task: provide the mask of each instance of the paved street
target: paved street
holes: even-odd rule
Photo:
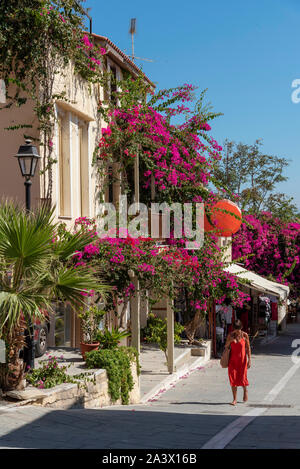
[[[239,389],[238,404],[235,408],[229,405],[232,398],[227,376],[227,370],[221,369],[218,361],[212,361],[204,369],[196,371],[180,381],[170,390],[162,394],[159,399],[144,405],[113,407],[102,409],[72,409],[65,411],[52,410],[34,406],[2,411],[0,417],[0,448],[7,448],[145,448],[183,448],[187,449],[212,448],[300,448],[300,404],[299,399],[300,377],[300,363],[295,365],[291,359],[293,339],[300,339],[300,324],[290,324],[287,332],[268,345],[257,346],[254,352],[252,367],[249,371],[249,400],[247,404],[242,403],[242,393]]]

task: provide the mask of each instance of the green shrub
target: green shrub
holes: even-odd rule
[[[152,313],[150,313],[148,317],[147,324],[145,328],[141,330],[143,336],[146,341],[150,343],[154,343],[158,344],[159,348],[164,352],[167,360],[167,320],[159,318]],[[175,321],[174,326],[174,344],[179,344],[181,339],[180,334],[184,331],[184,326]]]
[[[112,328],[111,332],[107,327],[103,331],[99,331],[97,335],[97,341],[100,342],[100,348],[103,349],[111,349],[116,348],[122,339],[131,335],[130,331],[125,330],[121,331],[117,328],[112,327]]]
[[[108,378],[108,385],[109,391],[112,401],[115,401],[121,398],[122,404],[129,404],[129,392],[134,388],[134,383],[130,366],[134,356],[136,360],[138,375],[139,373],[139,365],[137,359],[137,352],[132,347],[119,347],[112,349],[106,349],[96,350],[86,353],[86,364],[88,368],[101,368],[106,369]]]
[[[36,368],[32,370],[26,374],[26,378],[27,382],[36,387],[40,389],[48,389],[61,384],[66,383],[71,383],[76,384],[80,387],[86,388],[87,382],[94,382],[94,380],[90,373],[80,373],[72,376],[67,374],[67,370],[72,364],[60,366],[58,364],[58,358],[50,355],[47,362],[43,364],[41,368]]]
[[[58,364],[57,357],[52,357],[50,356],[47,363],[45,363],[39,368],[34,369],[26,375],[26,380],[32,385],[41,389],[47,389],[63,383],[73,383],[76,381],[69,375],[67,375],[66,371],[69,366],[59,366]]]

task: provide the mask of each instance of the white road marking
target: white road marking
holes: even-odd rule
[[[242,431],[257,417],[263,414],[267,409],[267,407],[256,407],[242,416],[236,419],[235,421],[228,425],[207,442],[201,449],[223,449]],[[286,385],[287,383],[292,377],[296,372],[300,366],[300,362],[295,364],[294,364],[266,396],[263,401],[266,405],[274,401],[274,400]]]
[[[285,386],[287,383],[292,377],[300,366],[300,362],[296,363],[295,363],[281,379],[268,394],[265,398],[264,401],[269,403],[273,401]]]

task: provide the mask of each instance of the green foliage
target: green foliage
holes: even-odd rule
[[[118,328],[114,328],[113,326],[111,332],[107,327],[102,331],[98,331],[97,336],[97,342],[100,342],[100,348],[105,349],[111,349],[116,348],[122,339],[130,336],[131,335],[130,331],[124,330],[123,331]]]
[[[154,343],[158,344],[160,349],[164,352],[167,359],[167,320],[159,318],[152,313],[150,313],[147,321],[147,325],[141,332],[146,341],[150,343]],[[179,344],[181,339],[180,335],[184,330],[184,326],[174,321],[174,344]]]
[[[112,74],[107,74],[103,77],[102,84],[106,93],[109,94],[111,89],[111,84],[115,85],[117,91],[111,92],[112,98],[109,102],[105,102],[105,106],[102,106],[102,102],[99,102],[98,112],[108,124],[111,120],[110,111],[115,108],[115,103],[119,101],[119,107],[123,109],[131,108],[139,103],[146,103],[147,95],[151,90],[150,86],[146,81],[143,73],[140,73],[134,80],[129,73],[124,71],[122,80],[116,80]]]
[[[267,199],[265,203],[265,207],[266,211],[271,212],[274,217],[278,218],[284,222],[292,222],[299,219],[300,215],[298,207],[294,203],[293,197],[289,197],[285,194],[281,193],[276,193],[274,194],[270,194]]]
[[[130,367],[133,356],[136,356],[131,348],[123,347],[119,348],[96,350],[86,353],[86,364],[88,368],[101,368],[106,369],[108,378],[109,392],[112,400],[115,401],[121,398],[122,404],[129,404],[129,392],[134,388],[134,383]]]
[[[43,207],[33,213],[28,213],[7,203],[0,206],[0,338],[5,340],[9,346],[9,364],[18,363],[19,353],[23,346],[23,336],[15,332],[23,323],[27,324],[38,318],[44,321],[46,311],[51,311],[55,300],[62,301],[69,301],[73,306],[84,303],[86,295],[92,290],[99,293],[102,289],[95,276],[95,272],[85,265],[75,266],[71,254],[71,250],[74,255],[78,248],[82,248],[82,240],[77,237],[70,239],[70,245],[66,239],[60,240],[56,232],[56,225],[53,221],[53,211]],[[86,244],[90,243],[90,238],[85,237]],[[13,383],[18,384],[16,379],[12,379]],[[2,386],[10,387],[7,383]]]
[[[81,385],[80,381],[83,380],[86,384],[86,381],[92,381],[88,373],[82,373],[75,375],[71,376],[67,374],[67,369],[70,368],[71,364],[66,366],[59,366],[57,357],[52,357],[50,355],[47,363],[43,363],[42,367],[29,371],[26,375],[26,381],[30,384],[41,389],[47,389],[65,383],[76,383]]]
[[[90,344],[95,343],[99,341],[99,328],[100,322],[103,318],[106,313],[105,311],[101,310],[95,305],[87,308],[83,307],[79,310],[81,311],[78,315],[81,321],[81,328],[83,332],[84,336],[84,343]]]
[[[141,372],[141,368],[139,360],[139,354],[136,348],[134,347],[121,346],[117,348],[127,354],[129,358],[131,363],[135,361],[136,363],[137,376],[139,376]]]
[[[58,362],[56,357],[49,357],[48,363],[43,363],[42,367],[34,369],[29,373],[27,373],[26,378],[27,382],[36,387],[42,389],[46,389],[51,388],[57,385],[65,383],[72,383],[76,381],[70,376],[65,371],[71,366],[59,366]]]
[[[43,158],[41,169],[42,174],[48,173],[48,186],[46,198],[51,199],[52,195],[52,166],[58,161],[52,156],[53,150],[53,138],[55,119],[55,104],[57,100],[68,102],[65,91],[55,94],[55,79],[58,74],[64,76],[66,68],[71,63],[74,67],[74,72],[83,78],[89,83],[100,82],[102,78],[102,72],[99,66],[102,56],[100,49],[94,46],[92,38],[86,32],[84,37],[84,18],[83,0],[18,0],[0,1],[0,75],[6,86],[6,104],[0,107],[0,110],[9,108],[13,106],[20,107],[30,99],[33,103],[33,109],[36,115],[39,127],[39,143],[42,148]],[[13,130],[33,127],[30,123],[18,122],[6,129]]]
[[[70,256],[72,249],[74,254],[77,250],[76,246],[82,248],[82,240],[76,237],[68,241],[56,239],[56,226],[53,220],[53,211],[43,207],[34,213],[27,214],[24,210],[15,207],[11,204],[0,205],[0,287],[1,291],[0,312],[0,333],[4,326],[11,330],[19,321],[22,313],[27,322],[36,317],[43,319],[42,309],[51,310],[51,304],[54,299],[71,301],[72,304],[83,303],[84,299],[81,292],[99,288],[94,276],[88,267],[82,266],[75,267]],[[85,244],[90,240],[85,237]]]
[[[8,98],[15,99],[19,97],[20,89],[28,91],[32,96],[36,96],[36,84],[44,79],[48,73],[53,61],[66,65],[70,59],[78,54],[76,48],[79,35],[83,28],[82,7],[74,0],[22,0],[1,1],[0,6],[0,71],[2,78],[7,82],[9,78],[17,87],[16,95]]]

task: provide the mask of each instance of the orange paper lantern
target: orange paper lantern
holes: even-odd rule
[[[242,221],[242,214],[238,206],[234,203],[227,199],[222,199],[215,204],[211,209],[210,217],[213,224],[208,221],[206,214],[204,214],[204,230],[209,232],[210,231],[214,231],[217,236],[227,237],[231,236],[238,231],[241,225]],[[228,212],[230,213],[223,212],[223,210]]]

